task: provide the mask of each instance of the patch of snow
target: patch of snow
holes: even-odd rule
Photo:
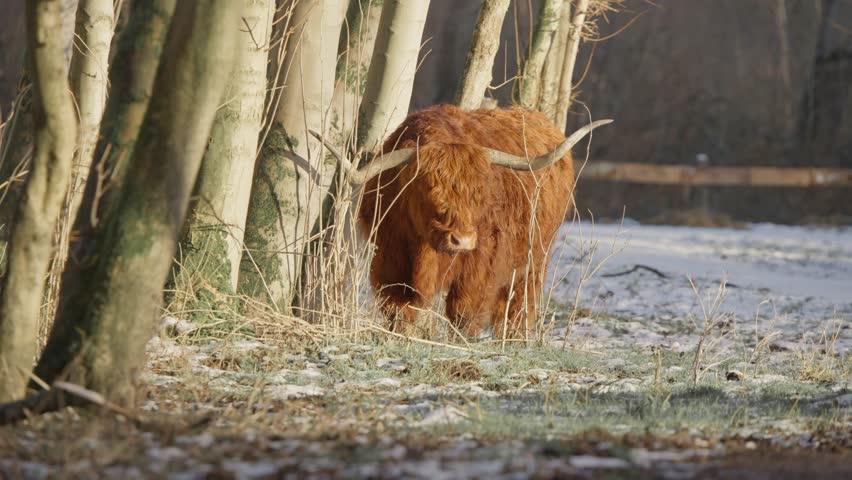
[[[379,378],[370,383],[374,387],[390,389],[398,388],[401,386],[401,382],[399,380],[391,378]]]
[[[171,336],[176,336],[189,333],[196,329],[195,325],[187,321],[178,319],[171,316],[165,316],[162,320],[160,326],[160,331],[164,331]]]
[[[397,358],[381,357],[376,362],[376,367],[382,369],[389,369],[397,371],[403,371],[407,369],[406,365],[401,359]]]
[[[311,379],[317,379],[323,377],[324,375],[320,370],[314,367],[315,368],[307,368],[303,370],[298,371],[294,372],[303,377]]]
[[[184,451],[177,447],[152,447],[147,450],[146,455],[159,462],[168,462],[184,458],[186,455]]]
[[[223,468],[227,471],[233,474],[236,478],[243,479],[266,478],[273,477],[278,473],[279,469],[278,465],[270,462],[256,462],[234,461],[227,460],[222,463]]]
[[[632,465],[623,459],[610,457],[603,457],[588,455],[579,455],[570,457],[570,463],[573,467],[584,470],[595,469],[623,469],[628,468]]]
[[[446,425],[449,425],[457,423],[467,419],[467,415],[459,409],[453,406],[442,406],[426,414],[416,425],[422,427]]]
[[[243,351],[251,351],[255,350],[268,348],[268,346],[262,342],[258,340],[238,340],[229,345],[238,350]]]
[[[175,439],[175,441],[178,445],[187,446],[194,445],[203,449],[207,449],[214,445],[216,441],[215,437],[209,432],[205,431],[197,435],[185,436],[180,436]]]
[[[319,397],[325,394],[322,388],[312,385],[304,385],[284,384],[282,385],[271,385],[264,388],[264,393],[267,397],[280,400],[299,399],[313,397]]]
[[[790,348],[800,343],[805,332],[822,332],[829,320],[852,318],[852,230],[755,224],[745,229],[726,229],[639,225],[595,224],[567,224],[560,232],[550,268],[553,273],[548,288],[552,288],[552,298],[562,305],[572,305],[581,274],[579,266],[568,270],[573,260],[581,258],[587,263],[590,244],[598,245],[590,261],[594,267],[613,253],[596,274],[584,280],[579,306],[612,315],[614,320],[605,322],[578,319],[571,332],[570,340],[591,339],[590,345],[605,339],[610,346],[667,346],[676,351],[694,350],[703,317],[699,296],[706,305],[711,303],[723,278],[729,286],[720,312],[728,315],[739,332],[753,336],[757,314],[761,331],[769,325],[780,336],[772,342]],[[841,354],[852,350],[852,335],[840,334],[834,349]],[[643,268],[633,270],[638,264],[661,272],[665,278]],[[697,297],[688,279],[692,278],[699,292]]]
[[[509,357],[500,355],[488,358],[479,360],[479,365],[487,369],[495,369],[509,360]]]

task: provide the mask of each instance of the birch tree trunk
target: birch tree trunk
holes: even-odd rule
[[[339,59],[337,67],[336,80],[332,101],[332,110],[330,121],[332,141],[337,145],[344,145],[349,135],[355,130],[359,104],[362,98],[366,84],[367,74],[372,57],[381,14],[381,0],[351,0],[342,32],[338,53]]]
[[[560,18],[565,0],[544,0],[541,5],[538,18],[533,35],[531,49],[523,70],[523,75],[520,81],[520,104],[531,109],[537,109],[539,104],[539,94],[542,84],[542,74],[546,60],[553,45],[555,36],[558,29]]]
[[[107,103],[94,156],[94,165],[86,183],[81,205],[71,228],[76,234],[69,243],[62,276],[60,298],[71,298],[87,288],[80,279],[80,272],[84,264],[99,255],[98,246],[91,240],[103,231],[104,219],[116,208],[127,169],[127,164],[149,104],[160,57],[177,0],[133,1],[128,23],[123,30],[117,43],[114,63],[109,73],[111,94]],[[53,318],[46,316],[39,331],[57,333],[57,329],[51,329]]]
[[[357,144],[359,149],[372,150],[377,147],[387,134],[397,127],[407,115],[411,97],[421,40],[429,5],[429,0],[384,0],[378,34],[376,38],[373,57],[368,72],[364,96],[359,109]]]
[[[551,47],[548,52],[542,72],[542,77],[538,101],[538,109],[555,123],[560,85],[571,22],[571,0],[561,0],[562,3],[557,27]]]
[[[35,141],[31,169],[26,181],[22,198],[18,205],[8,250],[9,262],[0,293],[0,401],[8,401],[24,396],[36,350],[36,338],[43,291],[53,245],[53,230],[61,208],[70,175],[77,128],[72,100],[68,92],[67,67],[64,55],[65,44],[61,27],[63,2],[59,0],[40,0],[27,3],[26,14],[29,57],[33,83],[33,119]]]
[[[151,334],[162,299],[162,291],[184,223],[189,200],[217,109],[220,105],[233,64],[244,3],[227,0],[198,0],[193,2],[178,2],[156,77],[150,104],[129,162],[124,184],[116,205],[103,220],[106,226],[89,240],[96,244],[97,257],[85,259],[78,280],[87,286],[85,290],[77,289],[71,297],[63,292],[59,319],[37,369],[41,377],[50,383],[67,367],[70,380],[100,393],[118,405],[134,404],[136,378],[144,366],[144,346]]]
[[[73,219],[80,204],[97,142],[99,129],[106,102],[109,55],[115,24],[113,0],[80,0],[77,11],[75,32],[76,40],[70,67],[70,79],[79,117],[79,136],[72,175],[71,196],[67,213]]]
[[[428,8],[428,1],[400,0],[384,0],[377,34],[359,111],[354,150],[371,150],[383,140],[385,135],[405,118],[410,102],[422,34]],[[357,289],[349,287],[360,283],[353,279],[353,265],[358,237],[355,233],[350,207],[357,199],[358,192],[353,192],[338,169],[323,205],[323,213],[311,232],[311,240],[305,251],[306,261],[303,265],[303,279],[299,286],[300,296],[294,300],[294,308],[309,319],[315,319],[317,312],[343,313],[357,301]]]
[[[571,105],[571,97],[573,90],[573,74],[577,56],[582,38],[582,33],[585,22],[590,0],[577,0],[572,19],[565,51],[565,58],[561,75],[556,113],[555,124],[561,131],[565,131],[567,124],[567,115]]]
[[[308,130],[324,131],[334,86],[337,48],[346,4],[345,0],[299,0],[294,9],[291,22],[296,29],[287,43],[284,61],[285,80],[275,115],[273,128],[263,147],[256,166],[246,226],[244,263],[238,284],[239,291],[258,298],[266,298],[286,311],[289,307],[301,269],[302,254],[309,232],[320,211],[320,206],[335,168],[335,161],[326,159],[318,141],[308,134]],[[297,167],[286,155],[291,152],[309,160],[310,166]]]
[[[481,8],[473,35],[472,42],[467,58],[461,83],[456,95],[455,103],[462,109],[475,109],[481,106],[486,90],[490,86],[495,55],[499,48],[500,36],[503,22],[510,0],[483,0]]]
[[[263,119],[269,44],[275,5],[273,0],[241,0],[245,9],[245,23],[239,35],[237,60],[224,97],[222,106],[217,112],[196,188],[196,201],[189,224],[188,236],[184,244],[183,268],[200,273],[203,281],[221,291],[231,293],[236,291],[243,244],[244,232],[261,124]]]

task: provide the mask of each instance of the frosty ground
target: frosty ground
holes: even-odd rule
[[[629,222],[617,224],[569,224],[562,229],[550,270],[554,280],[548,287],[546,334],[526,345],[481,339],[475,342],[426,342],[361,331],[331,337],[291,336],[284,342],[260,334],[250,325],[216,334],[212,328],[171,317],[149,345],[148,393],[141,412],[129,418],[111,412],[68,410],[0,429],[0,478],[89,478],[96,473],[118,478],[599,478],[800,478],[848,478],[852,473],[852,230],[751,224],[740,230],[645,226]]]

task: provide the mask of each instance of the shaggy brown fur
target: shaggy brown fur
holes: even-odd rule
[[[520,156],[535,156],[553,150],[565,137],[543,114],[520,108],[465,111],[447,104],[412,113],[386,141],[384,151],[419,146],[419,157],[404,166],[389,170],[366,183],[358,220],[363,233],[371,233],[377,248],[371,267],[371,282],[394,329],[400,327],[399,319],[410,325],[417,319],[417,308],[427,308],[438,294],[447,291],[446,314],[467,335],[477,335],[485,322],[491,321],[496,335],[502,334],[506,317],[509,336],[523,335],[524,328],[534,326],[535,302],[539,299],[552,240],[571,205],[571,192],[574,185],[573,162],[570,153],[551,166],[535,172],[518,171],[490,164],[485,147]],[[468,251],[453,250],[447,243],[450,234],[463,235],[476,232],[476,247]],[[510,289],[514,294],[505,316]],[[531,222],[531,205],[535,204],[535,219]]]

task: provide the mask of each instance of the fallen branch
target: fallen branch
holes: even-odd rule
[[[606,277],[608,278],[622,276],[635,272],[639,270],[645,270],[655,274],[656,275],[661,278],[669,278],[669,275],[665,274],[659,270],[645,265],[637,264],[630,269],[625,271],[614,273],[605,274],[601,274],[601,277]]]
[[[0,425],[6,425],[16,423],[32,416],[57,411],[67,406],[79,406],[89,404],[94,404],[121,415],[137,424],[141,421],[133,412],[110,402],[104,398],[101,394],[78,385],[62,381],[55,381],[50,390],[42,391],[27,397],[21,400],[0,405]],[[66,397],[63,393],[71,395]]]

